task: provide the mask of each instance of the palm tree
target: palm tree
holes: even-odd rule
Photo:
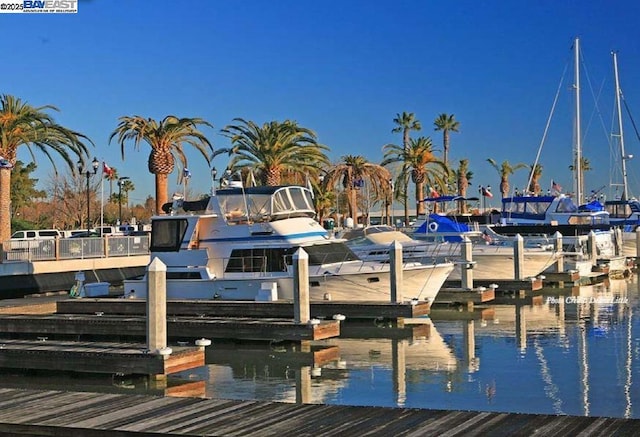
[[[52,152],[60,156],[70,169],[75,172],[76,159],[83,161],[89,157],[87,146],[83,140],[87,141],[93,146],[92,141],[84,135],[57,124],[54,119],[47,111],[59,111],[55,106],[49,105],[34,107],[11,95],[1,95],[0,100],[0,159],[4,160],[0,168],[0,241],[5,241],[11,237],[11,205],[10,201],[11,169],[16,164],[18,147],[25,145],[35,162],[34,149],[42,152],[52,164],[55,172],[57,171]]]
[[[458,193],[461,197],[466,197],[467,189],[468,189],[470,180],[473,178],[473,172],[468,169],[469,159],[461,159],[459,162],[459,167],[455,172],[455,176],[457,181]],[[465,201],[459,201],[458,209],[461,214],[465,214],[467,211],[467,205]]]
[[[530,182],[529,186],[527,189],[529,192],[535,195],[539,195],[541,191],[540,180],[542,175],[543,165],[536,163],[531,170],[529,178]]]
[[[589,159],[584,157],[581,157],[581,173],[584,175],[584,172],[592,170]],[[581,184],[580,189],[584,196],[584,180],[585,180],[584,176],[579,179]],[[569,166],[569,168],[572,172],[575,172],[576,168],[574,164],[573,164]],[[580,202],[583,200],[579,199],[576,201]],[[579,187],[575,187],[576,189]]]
[[[357,193],[365,184],[370,192],[377,198],[383,198],[388,191],[390,186],[391,175],[388,170],[380,165],[371,163],[363,157],[359,155],[347,155],[342,157],[342,161],[331,168],[325,175],[324,182],[326,187],[334,187],[341,182],[343,187],[348,192],[348,199],[350,214],[356,224],[358,216]]]
[[[501,180],[500,185],[500,191],[503,198],[507,196],[509,192],[510,188],[508,180],[509,176],[513,174],[516,170],[528,167],[525,163],[519,163],[515,165],[511,165],[507,160],[503,161],[501,165],[498,165],[494,159],[488,158],[487,160],[496,170],[500,176]]]
[[[104,174],[104,178],[109,181],[109,198],[111,198],[113,194],[113,183],[118,180],[119,177],[117,169],[115,167],[111,167],[111,171],[107,173]]]
[[[148,160],[148,171],[155,175],[156,203],[156,214],[162,214],[162,205],[168,201],[168,175],[174,171],[176,159],[180,162],[182,168],[188,168],[188,161],[183,148],[185,144],[195,147],[203,156],[209,165],[210,161],[210,152],[213,152],[213,147],[209,141],[198,128],[199,125],[213,127],[210,123],[200,118],[181,118],[171,115],[167,116],[159,123],[153,119],[135,115],[119,117],[120,122],[109,138],[109,144],[117,135],[117,140],[120,145],[122,158],[124,160],[126,142],[132,140],[135,149],[139,149],[141,142],[146,142],[151,148]]]
[[[410,130],[420,131],[422,127],[420,122],[416,119],[414,114],[412,113],[403,112],[402,114],[397,114],[393,121],[397,126],[392,129],[392,133],[402,133],[403,137],[403,148],[408,150],[410,142]],[[408,195],[408,184],[409,182],[408,177],[405,177],[398,186],[404,189],[398,196],[404,205],[404,218],[405,226],[409,226]]]
[[[328,147],[317,142],[317,135],[312,130],[300,126],[294,121],[287,120],[283,122],[273,121],[261,125],[236,117],[238,124],[226,126],[221,132],[231,140],[232,148],[220,149],[217,153],[228,152],[232,157],[228,167],[236,170],[243,167],[247,167],[254,171],[257,178],[265,185],[280,185],[284,173],[291,177],[317,177],[322,167],[328,164],[329,160],[324,152]]]
[[[409,173],[416,188],[415,192],[416,200],[416,215],[419,216],[425,214],[424,196],[424,188],[426,183],[432,186],[436,186],[442,188],[446,187],[446,181],[449,173],[445,163],[436,158],[433,152],[433,147],[431,139],[427,137],[418,137],[420,138],[410,140],[408,149],[406,148],[391,144],[384,146],[383,151],[385,152],[384,159],[381,165],[386,166],[393,163],[402,163],[401,172],[399,177],[399,181],[403,182],[408,179]]]
[[[448,156],[450,144],[449,132],[459,132],[460,123],[456,121],[453,114],[449,115],[443,113],[438,116],[434,122],[435,127],[435,131],[442,131],[443,135],[444,163],[448,165]]]

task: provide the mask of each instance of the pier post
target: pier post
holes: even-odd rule
[[[310,319],[309,286],[309,282],[308,255],[304,249],[300,248],[293,254],[294,280],[293,286],[294,286],[293,294],[294,300],[294,321],[297,323],[308,323]]]
[[[461,274],[461,289],[469,290],[473,289],[473,270],[472,242],[467,236],[463,236],[461,244],[461,257],[462,261]]]
[[[524,280],[524,241],[523,237],[519,233],[515,237],[513,245],[514,255],[514,280]]]
[[[563,238],[562,234],[558,231],[554,235],[554,251],[557,257],[556,265],[556,272],[559,273],[564,272],[564,266],[563,243]]]
[[[402,285],[403,279],[403,260],[402,247],[401,243],[396,240],[394,240],[390,248],[390,288],[390,299],[392,303],[398,303],[403,301]]]
[[[147,346],[150,353],[158,353],[166,348],[167,344],[166,298],[166,265],[156,257],[149,265],[147,269],[148,273],[148,284],[146,308],[147,312]]]
[[[622,230],[620,227],[616,227],[614,231],[615,235],[615,256],[619,256],[623,255],[623,235]]]
[[[596,235],[594,231],[590,231],[588,235],[587,249],[589,258],[592,263],[592,265],[596,265],[597,261],[597,250]]]

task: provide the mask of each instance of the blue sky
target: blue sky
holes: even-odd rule
[[[124,162],[118,145],[107,141],[122,115],[202,117],[215,126],[204,131],[217,149],[230,145],[218,132],[237,116],[260,123],[290,118],[315,131],[335,162],[346,154],[359,154],[374,162],[382,161],[382,145],[401,142],[401,135],[391,133],[394,116],[403,111],[414,112],[424,128],[413,136],[430,136],[437,150],[442,148],[442,135],[433,129],[433,122],[439,113],[454,114],[462,129],[451,136],[450,162],[468,158],[474,175],[471,185],[491,185],[497,192],[498,174],[485,160],[533,163],[564,69],[568,68],[541,155],[544,188],[555,179],[569,192],[571,185],[573,95],[569,89],[573,81],[573,38],[580,37],[586,71],[582,72],[583,153],[594,169],[585,175],[587,191],[610,184],[609,140],[614,98],[611,50],[618,50],[621,85],[632,115],[640,118],[640,4],[636,1],[567,0],[355,1],[256,0],[232,1],[153,1],[95,0],[79,2],[79,14],[0,14],[4,46],[0,76],[0,93],[12,94],[35,106],[51,104],[61,109],[55,120],[90,137],[96,144],[94,155],[133,180],[137,190],[130,195],[137,202],[153,192],[154,177],[147,171],[148,146],[126,148]],[[211,178],[206,164],[195,150],[187,150],[193,177],[190,188],[196,193],[208,192]],[[630,124],[625,125],[626,152],[640,156],[637,137]],[[44,156],[37,156],[38,175],[44,183],[52,169]],[[630,193],[640,194],[636,176],[637,161],[629,161]],[[528,171],[520,169],[512,178],[512,187],[523,187]],[[170,177],[170,191],[180,191],[176,173]],[[224,169],[226,158],[218,157],[213,165]]]

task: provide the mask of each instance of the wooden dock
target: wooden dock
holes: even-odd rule
[[[448,436],[485,435],[499,436],[518,435],[540,435],[551,436],[580,435],[585,437],[607,435],[640,435],[640,420],[597,417],[566,416],[376,407],[301,404],[213,399],[181,398],[53,391],[11,389],[0,389],[0,433],[30,435],[63,435],[67,437],[100,437],[133,435],[220,436],[244,435],[261,436],[332,436],[339,435]]]
[[[296,323],[292,320],[279,319],[213,318],[202,316],[167,316],[167,335],[171,338],[221,338],[247,340],[284,341],[321,340],[340,335],[340,322],[335,320],[320,321],[316,324],[306,323]],[[146,318],[142,316],[107,315],[100,312],[92,315],[84,314],[13,315],[0,315],[0,333],[7,335],[30,335],[34,338],[38,336],[63,336],[75,338],[79,336],[121,338],[144,338],[146,334]]]
[[[0,339],[0,367],[5,368],[50,370],[55,371],[69,371],[87,373],[112,373],[154,375],[166,375],[204,365],[205,354],[203,348],[195,347],[175,347],[170,355],[150,354],[144,344],[135,344],[62,341],[50,340],[41,336],[39,340]]]
[[[210,300],[167,300],[167,316],[239,317],[264,318],[293,318],[294,308],[292,301],[279,301],[265,302]],[[430,304],[424,301],[403,303],[324,301],[310,301],[310,316],[316,318],[332,319],[334,315],[343,315],[348,319],[363,319],[413,317],[423,316],[429,313]],[[141,315],[146,313],[146,301],[140,299],[100,298],[63,299],[57,302],[57,312],[69,314],[93,314],[100,311],[105,314],[134,315]]]
[[[465,303],[480,304],[490,302],[495,298],[495,289],[493,288],[480,287],[472,290],[470,290],[459,288],[442,288],[439,292],[433,304],[458,304]]]
[[[495,286],[496,294],[503,290],[507,290],[511,291],[516,290],[525,290],[534,291],[543,287],[543,279],[539,278],[529,278],[521,280],[474,280],[473,283],[475,287],[484,287],[488,289]],[[446,280],[442,288],[461,288],[461,281]]]

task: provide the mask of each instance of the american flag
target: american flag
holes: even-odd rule
[[[492,198],[493,196],[493,195],[487,187],[482,187],[481,190],[482,195],[485,197]]]
[[[103,174],[107,176],[105,177],[111,177],[114,173],[114,169],[113,169],[106,164],[106,162],[103,162]]]

